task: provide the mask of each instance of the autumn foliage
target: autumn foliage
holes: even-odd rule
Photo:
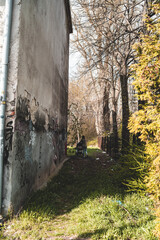
[[[134,47],[136,51],[137,59],[137,64],[132,65],[133,75],[135,80],[134,85],[137,91],[139,102],[143,103],[140,107],[139,111],[135,112],[130,119],[129,126],[130,132],[136,134],[138,133],[141,140],[145,145],[146,152],[150,157],[150,166],[149,173],[145,180],[148,190],[153,199],[155,200],[156,206],[157,224],[156,233],[160,238],[160,20],[159,16],[160,12],[160,4],[155,5],[153,10],[155,14],[151,17],[147,17],[146,22],[146,33],[141,36],[141,42],[136,44]]]

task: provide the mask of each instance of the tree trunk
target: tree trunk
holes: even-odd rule
[[[118,137],[117,122],[117,115],[116,111],[112,110],[112,117],[113,131],[113,156],[111,157],[115,157],[118,152]]]
[[[128,78],[127,75],[120,75],[121,88],[122,100],[122,152],[125,152],[126,149],[129,145],[129,132],[128,128],[129,112],[128,95],[128,86],[127,82]]]
[[[98,136],[102,136],[104,132],[103,116],[103,105],[102,101],[98,100],[96,104],[97,105],[96,108],[95,112],[96,112],[95,120],[95,124],[96,130]]]
[[[115,85],[113,80],[112,91],[112,124],[113,140],[112,138],[113,147],[112,156],[113,158],[116,157],[116,156],[118,152],[118,134],[117,119],[117,105],[116,94],[116,90]],[[114,78],[113,75],[114,75],[113,70],[112,68],[112,78]]]
[[[106,132],[110,132],[110,116],[109,101],[109,94],[110,86],[108,83],[104,90],[103,101],[103,113],[104,125],[104,129]]]
[[[77,137],[78,143],[80,140],[80,134],[78,128],[77,130]]]
[[[110,87],[108,83],[103,89],[102,87],[102,91],[103,93],[101,98],[99,98],[99,99],[96,104],[97,104],[96,110],[96,117],[95,121],[96,131],[98,136],[103,136],[105,133],[110,131],[110,118],[109,101],[109,91]],[[93,108],[95,109],[95,105]]]

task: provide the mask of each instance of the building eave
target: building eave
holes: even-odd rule
[[[72,23],[71,11],[70,4],[70,0],[64,0],[65,5],[66,9],[66,11],[68,22],[69,33],[72,33],[73,32]]]

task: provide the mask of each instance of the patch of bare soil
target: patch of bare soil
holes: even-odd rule
[[[96,152],[93,157],[86,157],[86,158],[74,156],[70,157],[70,163],[72,166],[73,175],[75,172],[75,174],[83,170],[84,169],[88,169],[90,173],[91,172],[97,172],[97,170],[104,169],[106,169],[113,164],[112,159],[104,152]]]

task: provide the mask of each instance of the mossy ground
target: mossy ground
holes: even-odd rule
[[[118,172],[115,170],[116,162],[112,161],[103,153],[96,149],[88,149],[89,157],[84,159],[72,155],[68,161],[64,165],[59,174],[48,184],[46,188],[34,194],[24,207],[20,214],[6,222],[2,231],[1,239],[12,239],[47,240],[45,239],[64,240],[70,239],[74,240],[91,239],[96,240],[100,239],[117,240],[154,240],[157,238],[153,235],[154,223],[154,219],[152,209],[152,201],[148,198],[135,193],[126,193],[125,189],[118,180]]]

